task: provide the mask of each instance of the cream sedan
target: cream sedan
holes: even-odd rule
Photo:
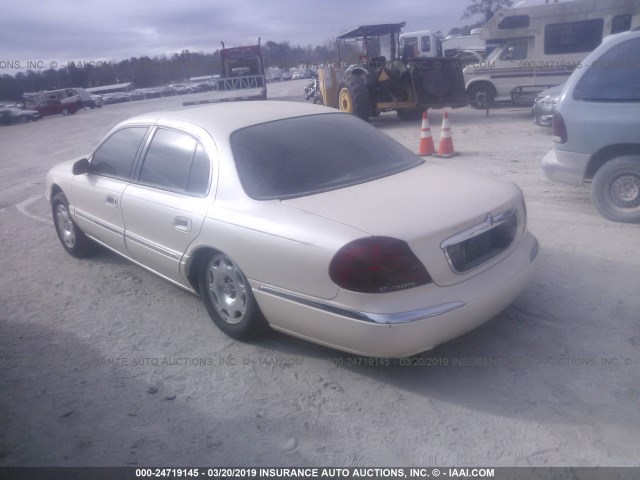
[[[214,323],[229,336],[246,341],[270,328],[337,349],[365,356],[402,357],[422,352],[468,331],[497,315],[519,295],[529,281],[539,244],[526,227],[526,208],[521,190],[512,184],[453,171],[428,163],[365,122],[332,109],[299,103],[270,101],[217,104],[135,117],[114,127],[88,157],[58,165],[47,175],[46,194],[51,203],[55,228],[64,249],[73,256],[84,256],[98,243],[200,297]]]

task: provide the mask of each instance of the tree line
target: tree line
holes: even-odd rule
[[[71,62],[56,69],[51,68],[46,70],[19,72],[14,76],[5,74],[0,77],[0,99],[19,101],[23,93],[74,87],[81,87],[85,88],[129,82],[133,82],[136,88],[144,88],[165,85],[171,82],[181,82],[193,77],[221,74],[220,50],[210,53],[185,51],[169,56],[158,56],[151,58],[147,56],[135,57],[117,62],[101,62],[91,63]],[[261,47],[266,68],[273,67],[286,69],[300,65],[312,65],[331,63],[337,61],[337,51],[327,46],[291,46],[287,41],[279,43],[268,41]]]
[[[0,77],[0,100],[21,101],[23,93],[74,87],[86,88],[120,83],[133,82],[136,88],[153,87],[186,80],[192,77],[221,74],[220,50],[210,53],[183,51],[170,56],[158,56],[151,58],[147,56],[135,57],[117,62],[99,62],[95,64],[71,62],[59,68],[40,71],[27,70],[26,73],[20,72],[14,76],[5,74]],[[333,41],[324,46],[291,46],[288,41],[279,42],[268,41],[261,46],[266,68],[272,67],[284,69],[300,65],[314,65],[335,63],[338,59],[338,54]],[[481,16],[481,21],[450,30],[449,34],[459,34],[468,35],[471,29],[484,25],[498,8],[512,6],[512,0],[471,0],[461,19],[466,19]],[[342,59],[351,63],[356,61],[358,53],[353,45],[345,45],[340,53]]]

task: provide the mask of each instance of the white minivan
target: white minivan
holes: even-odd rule
[[[555,146],[542,160],[543,171],[549,179],[575,185],[591,184],[592,201],[602,215],[611,220],[630,223],[640,223],[640,28],[634,31],[613,35],[604,40],[602,45],[583,61],[583,68],[574,71],[564,88],[555,109],[552,124]]]

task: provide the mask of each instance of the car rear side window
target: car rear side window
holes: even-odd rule
[[[106,140],[96,151],[93,155],[91,171],[96,174],[125,179],[129,179],[133,163],[147,131],[147,127],[127,127],[117,131]]]
[[[231,145],[240,180],[245,191],[252,198],[261,200],[291,198],[345,187],[377,179],[415,167],[424,161],[407,149],[362,120],[349,114],[332,113],[285,119],[257,125],[238,130],[231,135]]]
[[[613,46],[590,65],[574,89],[573,95],[574,99],[589,101],[597,101],[640,102],[640,38],[634,38]]]
[[[173,130],[159,128],[154,135],[144,159],[138,180],[143,183],[171,190],[202,195],[206,193],[209,182],[209,160],[204,150],[192,136]]]

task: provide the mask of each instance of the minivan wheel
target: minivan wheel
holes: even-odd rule
[[[593,202],[601,214],[610,220],[627,223],[640,223],[640,156],[627,155],[615,158],[605,163],[596,173],[593,178],[591,194]]]
[[[205,266],[201,270],[199,278],[199,287],[202,300],[213,322],[227,335],[238,340],[248,340],[266,332],[269,325],[260,310],[249,283],[246,277],[235,262],[225,254],[215,253],[209,257]]]

